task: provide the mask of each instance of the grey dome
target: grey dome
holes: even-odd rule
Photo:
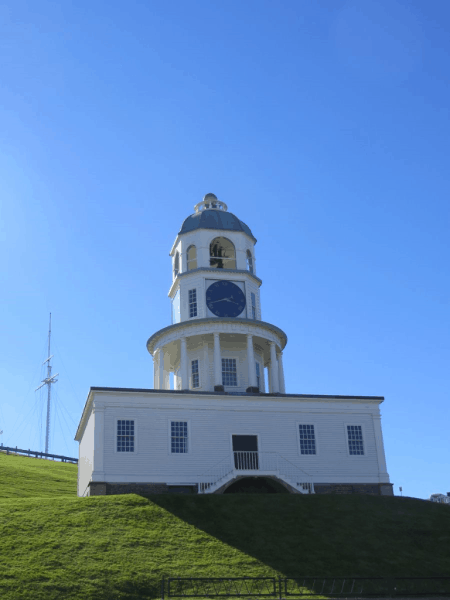
[[[184,221],[178,235],[190,232],[199,229],[212,229],[222,231],[236,231],[245,233],[253,239],[256,244],[256,240],[249,227],[230,212],[212,209],[210,210],[207,209],[191,215]]]

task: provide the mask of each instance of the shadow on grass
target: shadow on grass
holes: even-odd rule
[[[450,510],[443,511],[442,507],[418,500],[392,497],[317,495],[230,494],[197,496],[158,495],[146,498],[182,520],[250,556],[282,576],[359,576],[364,577],[437,576],[450,575]],[[171,576],[182,576],[186,573],[170,573]]]

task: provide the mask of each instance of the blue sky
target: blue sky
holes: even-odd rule
[[[53,316],[54,372],[60,372],[52,415],[51,451],[76,456],[75,430],[90,386],[153,387],[152,362],[145,345],[149,335],[170,323],[171,262],[168,254],[181,224],[207,191],[214,193],[251,228],[258,241],[256,249],[257,272],[261,279],[262,318],[281,327],[289,336],[283,359],[288,393],[383,395],[382,422],[388,470],[396,493],[425,498],[435,492],[450,492],[449,379],[450,350],[449,203],[450,5],[447,1],[388,0],[173,2],[29,2],[8,0],[0,8],[0,336],[0,438],[5,445],[41,449],[46,398],[33,390],[40,384],[50,310]]]

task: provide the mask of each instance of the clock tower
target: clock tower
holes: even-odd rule
[[[248,226],[228,211],[228,206],[210,192],[194,208],[195,212],[183,222],[170,253],[172,260],[172,284],[168,293],[172,304],[172,324],[158,331],[149,338],[146,346],[154,361],[154,389],[170,390],[173,372],[173,387],[177,390],[222,391],[230,393],[285,393],[282,352],[287,342],[286,334],[276,326],[262,320],[260,292],[261,280],[257,275],[255,249],[256,239]],[[267,367],[268,390],[266,390],[264,371]]]

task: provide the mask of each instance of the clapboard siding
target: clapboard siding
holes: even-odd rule
[[[186,396],[182,398],[149,394],[144,400],[141,394],[135,396],[131,394],[122,396],[105,398],[102,394],[101,402],[105,405],[104,470],[107,481],[195,482],[200,475],[231,453],[231,434],[258,434],[259,452],[276,452],[312,476],[315,482],[379,482],[379,471],[373,417],[379,414],[378,405],[320,400],[313,401],[276,399],[257,397],[238,398],[219,396],[194,398]],[[135,419],[136,449],[135,453],[116,453],[115,448],[116,421],[118,419]],[[169,424],[171,420],[180,420],[189,422],[189,452],[185,454],[170,454]],[[301,455],[299,447],[298,422],[315,424],[318,455]],[[349,456],[345,424],[363,425],[365,456]]]
[[[94,415],[91,413],[84,431],[84,433],[79,445],[78,479],[78,496],[82,495],[86,489],[91,478],[93,469],[94,449]]]

